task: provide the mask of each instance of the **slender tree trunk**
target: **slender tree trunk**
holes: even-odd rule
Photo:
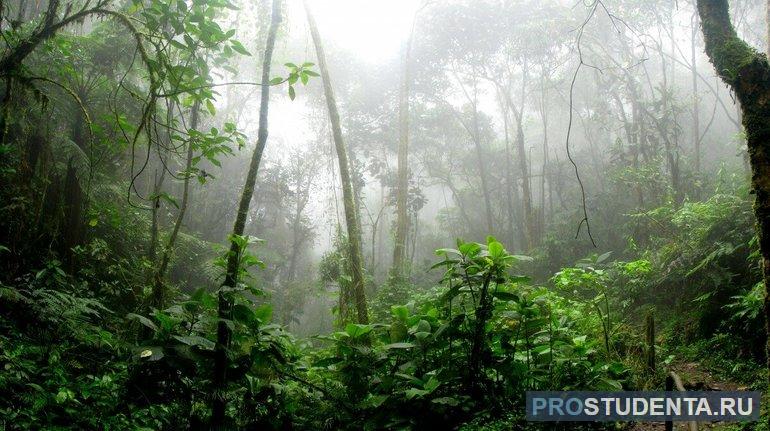
[[[368,323],[368,314],[365,294],[362,263],[361,240],[360,226],[356,209],[356,201],[350,174],[350,168],[346,146],[343,139],[339,115],[322,44],[316,23],[306,0],[304,4],[322,78],[327,106],[332,127],[334,144],[338,159],[340,175],[342,185],[344,209],[348,235],[350,268],[352,282],[350,295],[354,300],[358,323],[364,324]],[[348,316],[340,316],[344,322]]]
[[[485,162],[485,158],[481,144],[481,137],[478,112],[476,84],[474,80],[474,91],[472,103],[473,113],[473,138],[480,178],[482,191],[485,207],[485,212],[488,234],[494,234],[495,229],[494,220],[492,213],[492,208],[490,190],[487,175],[488,170]]]
[[[304,236],[300,236],[301,218],[308,201],[311,178],[307,178],[307,189],[302,190],[302,179],[297,178],[298,183],[297,194],[302,193],[302,197],[297,199],[295,210],[295,214],[292,226],[292,248],[290,256],[290,260],[288,270],[287,280],[291,282],[296,278],[296,266],[300,248],[307,238]]]
[[[232,299],[228,293],[220,290],[218,297],[218,311],[217,338],[215,346],[215,362],[214,367],[211,428],[216,429],[222,429],[225,422],[228,359],[228,351],[232,333],[226,322],[231,318]],[[261,89],[258,137],[256,146],[252,157],[244,184],[233,229],[233,235],[243,235],[261,158],[265,147],[268,135],[268,122],[269,86],[264,84]],[[262,83],[270,82],[270,70],[277,31],[281,21],[281,0],[273,0],[271,22],[265,46],[265,51],[262,67]],[[239,255],[240,251],[236,243],[232,240],[226,268],[226,274],[223,287],[233,288],[237,286]]]
[[[743,125],[745,129],[750,163],[752,173],[751,184],[755,195],[754,212],[756,218],[760,252],[762,257],[763,279],[765,286],[764,309],[767,336],[766,344],[767,367],[770,372],[770,149],[768,145],[770,141],[770,67],[765,56],[760,54],[739,38],[730,20],[727,0],[698,0],[697,5],[706,48],[706,52],[720,77],[731,87],[740,103]]]
[[[512,110],[516,118],[517,127],[516,140],[518,155],[518,161],[520,173],[522,177],[522,201],[524,209],[525,235],[527,249],[531,249],[534,245],[533,230],[532,202],[531,185],[528,166],[527,165],[527,157],[525,145],[525,140],[523,132],[523,108],[518,111],[512,107]]]
[[[165,170],[161,165],[161,172],[159,177],[156,169],[153,181],[152,195],[154,196],[152,204],[153,206],[151,214],[152,221],[151,222],[150,243],[148,253],[150,261],[154,261],[157,254],[157,247],[159,228],[160,198],[160,191],[165,178]]]
[[[701,144],[700,135],[699,112],[698,77],[696,52],[698,28],[699,22],[697,12],[693,15],[693,28],[691,36],[691,76],[693,92],[693,97],[692,101],[693,107],[693,123],[692,128],[695,157],[695,172],[697,176],[700,173],[701,165]],[[695,191],[699,194],[699,189]]]
[[[414,260],[416,252],[419,230],[419,219],[416,213],[412,215],[414,219],[412,223],[413,226],[411,240],[411,251],[409,259],[409,265],[407,273],[407,277],[411,273],[411,269],[414,264]]]
[[[474,226],[471,218],[466,210],[461,198],[461,194],[455,185],[451,182],[451,178],[447,177],[444,181],[444,184],[449,188],[452,193],[452,197],[460,212],[460,214],[467,226]]]
[[[164,305],[166,293],[164,282],[164,278],[167,271],[173,249],[187,210],[189,198],[189,191],[190,173],[194,151],[192,140],[189,140],[188,145],[185,163],[185,176],[183,182],[183,188],[178,213],[171,233],[161,255],[160,263],[155,274],[152,294],[151,305],[156,308],[161,309]],[[191,128],[197,130],[199,119],[200,102],[196,101],[192,108],[191,115]],[[156,213],[155,208],[152,212]]]
[[[505,152],[505,168],[506,190],[505,196],[506,198],[506,207],[508,215],[507,219],[508,223],[509,239],[509,245],[512,249],[516,249],[515,232],[515,223],[519,222],[519,233],[523,231],[521,224],[521,220],[516,217],[516,212],[514,208],[514,183],[512,175],[512,163],[510,139],[509,128],[509,118],[504,97],[502,95],[503,89],[497,85],[499,103],[502,109],[502,113],[504,130]]]
[[[524,90],[526,87],[526,73],[522,83],[522,106],[517,110],[508,91],[504,91],[508,108],[514,115],[517,127],[516,140],[517,151],[519,158],[518,162],[520,174],[522,178],[522,201],[524,212],[524,238],[525,242],[521,245],[528,250],[532,248],[534,244],[533,231],[533,220],[532,203],[531,184],[528,166],[527,165],[527,157],[525,145],[525,139],[523,131],[523,119],[524,109],[523,105],[524,97]]]
[[[398,155],[396,212],[397,216],[396,231],[393,257],[392,276],[397,280],[403,279],[405,258],[406,240],[408,229],[407,199],[408,195],[408,156],[409,120],[409,91],[410,75],[409,71],[411,44],[413,38],[414,26],[406,42],[404,51],[402,79],[399,95],[399,136]]]
[[[545,230],[546,223],[545,200],[546,181],[548,166],[549,151],[548,148],[548,120],[546,100],[546,91],[545,86],[546,74],[543,73],[541,81],[541,115],[543,127],[543,158],[541,171],[540,192],[540,228],[539,232],[542,234]]]

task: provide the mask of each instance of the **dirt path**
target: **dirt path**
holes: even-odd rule
[[[685,388],[689,390],[702,391],[708,391],[712,390],[719,391],[746,390],[747,388],[733,381],[719,379],[697,362],[687,362],[672,365],[671,369],[679,375]],[[635,423],[626,428],[627,431],[663,431],[666,425],[662,423]],[[698,430],[706,430],[718,428],[726,424],[723,422],[698,422]],[[687,423],[674,423],[674,429],[683,431],[688,430]]]

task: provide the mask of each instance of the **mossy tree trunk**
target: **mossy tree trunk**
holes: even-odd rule
[[[230,297],[224,290],[220,290],[218,297],[218,313],[217,336],[214,355],[215,360],[213,382],[215,392],[212,397],[212,415],[210,424],[212,430],[229,429],[225,426],[227,379],[227,370],[229,366],[228,351],[232,335],[227,323],[231,319],[232,301]],[[261,89],[258,136],[256,146],[251,159],[248,172],[244,184],[232,233],[239,236],[244,233],[249,208],[255,186],[256,178],[268,135],[268,123],[269,85],[263,85]],[[281,21],[281,0],[272,0],[272,18],[266,41],[262,69],[262,82],[267,84],[270,80],[270,70],[277,31]],[[238,264],[240,251],[238,245],[233,241],[230,246],[226,268],[225,279],[222,286],[226,288],[233,288],[237,286]]]
[[[350,292],[340,292],[343,297],[349,297],[353,300],[357,315],[357,322],[361,324],[368,324],[368,316],[363,277],[361,235],[357,212],[355,195],[350,174],[350,166],[346,146],[343,139],[339,115],[322,44],[315,20],[306,2],[304,3],[311,35],[314,43],[318,63],[324,87],[324,92],[332,128],[334,145],[337,155],[342,186],[345,218],[347,228],[349,251],[349,269],[351,277]],[[346,321],[347,316],[340,315],[342,322]]]
[[[770,66],[765,55],[759,53],[738,37],[730,19],[727,0],[698,0],[697,6],[705,43],[706,52],[720,77],[731,87],[740,103],[742,114],[742,120],[746,133],[748,151],[751,169],[751,187],[755,196],[754,211],[756,217],[765,288],[764,310],[766,322],[766,331],[770,334],[770,251]],[[770,371],[770,337],[768,337],[766,347],[768,367]]]

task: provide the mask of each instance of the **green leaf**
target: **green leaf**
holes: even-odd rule
[[[392,315],[398,318],[398,319],[405,320],[408,318],[409,314],[409,310],[407,306],[401,305],[395,305],[391,306],[391,311]]]
[[[493,241],[488,244],[488,249],[489,253],[492,258],[499,258],[505,255],[505,249],[501,243],[496,241]]]
[[[517,294],[509,292],[503,291],[497,291],[492,293],[493,296],[498,299],[505,301],[516,301],[520,298]]]
[[[394,343],[388,344],[383,346],[384,349],[407,349],[415,347],[416,346],[412,343],[404,342],[396,342],[398,343]]]
[[[430,392],[428,392],[428,391],[415,388],[411,388],[407,390],[406,389],[405,394],[407,399],[412,399],[416,397],[422,397]]]
[[[451,397],[439,397],[441,398],[436,398],[432,400],[433,403],[447,405],[451,406],[455,406],[459,405],[459,401],[455,398]]]
[[[254,316],[262,323],[266,323],[270,321],[272,317],[272,308],[271,304],[264,304],[254,309]]]
[[[179,208],[179,206],[176,200],[167,193],[163,192],[156,194],[150,196],[150,199],[153,200],[157,199],[161,199],[173,205],[174,207]]]
[[[369,325],[349,323],[345,328],[345,332],[352,338],[357,338],[362,336],[372,331],[373,327]]]
[[[246,305],[242,304],[237,304],[233,306],[232,311],[233,319],[247,325],[251,323],[256,317],[252,308]]]
[[[141,360],[153,362],[162,359],[165,355],[162,347],[156,346],[151,346],[147,347],[145,346],[134,349],[134,355]]]
[[[216,114],[216,109],[211,100],[212,99],[207,99],[206,101],[206,105],[207,109],[212,116],[215,116]]]
[[[137,320],[143,325],[151,329],[156,332],[158,331],[158,327],[149,319],[147,317],[132,313],[128,313],[126,317],[130,319],[134,319]]]
[[[247,50],[245,48],[240,42],[236,40],[232,40],[231,43],[232,49],[239,53],[243,55],[250,56],[251,56],[251,53]]]
[[[294,87],[293,86],[289,86],[288,90],[288,94],[290,98],[292,101],[294,100],[296,96]]]
[[[529,276],[517,275],[509,277],[508,281],[512,283],[528,283],[532,280]]]
[[[271,78],[270,83],[271,85],[275,85],[280,84],[283,82],[283,78],[281,77],[276,77],[272,79]]]
[[[175,335],[173,338],[187,345],[201,348],[204,350],[213,350],[215,346],[214,342],[203,337],[195,335],[182,336]]]
[[[184,34],[184,36],[183,36],[188,49],[193,49],[196,45],[192,37],[188,34]]]
[[[596,259],[596,264],[601,263],[608,259],[612,254],[612,250],[601,255]]]

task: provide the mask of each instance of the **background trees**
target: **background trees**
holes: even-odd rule
[[[235,427],[272,428],[372,428],[519,425],[520,395],[526,389],[658,388],[664,371],[640,366],[646,315],[657,315],[659,363],[672,367],[691,362],[743,381],[760,375],[764,292],[759,264],[765,251],[762,229],[755,240],[749,190],[756,192],[755,217],[763,219],[763,104],[765,29],[763,2],[746,0],[727,2],[600,1],[574,6],[557,1],[517,1],[309,2],[313,15],[298,2],[161,1],[127,2],[21,0],[0,4],[0,88],[1,92],[0,193],[0,390],[11,395],[0,409],[20,425],[98,427],[105,416],[113,428]],[[595,247],[581,220],[587,215]]]

